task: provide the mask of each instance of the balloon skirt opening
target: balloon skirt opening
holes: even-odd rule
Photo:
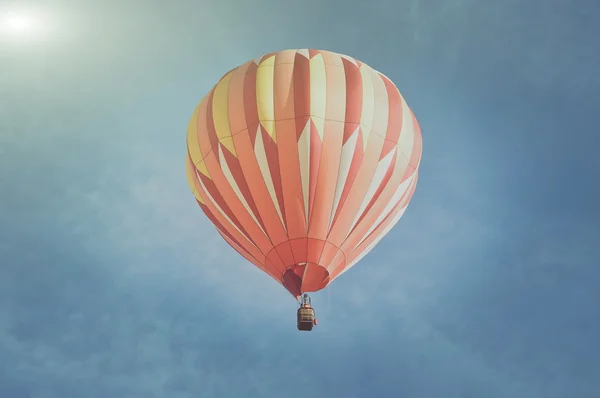
[[[326,268],[314,263],[301,263],[288,268],[283,275],[283,285],[295,298],[306,292],[316,292],[326,287],[330,279],[330,275]]]

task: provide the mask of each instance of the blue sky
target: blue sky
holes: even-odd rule
[[[600,103],[599,5],[595,1],[523,0],[496,1],[454,0],[220,1],[59,2],[21,3],[48,19],[45,37],[0,38],[0,398],[376,397],[445,398],[598,398],[600,387],[600,209],[598,114]],[[196,205],[185,180],[185,129],[194,106],[224,72],[263,53],[281,49],[309,47],[327,49],[355,56],[394,79],[419,119],[424,135],[424,152],[416,195],[399,225],[362,262],[313,298],[321,324],[312,334],[295,330],[295,303],[285,290],[243,260],[223,242]]]

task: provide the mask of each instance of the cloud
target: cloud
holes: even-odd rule
[[[273,4],[179,6],[151,11],[132,7],[72,10],[72,30],[85,28],[78,37],[38,53],[18,53],[5,64],[11,73],[0,75],[0,356],[0,397],[132,397],[293,396],[530,397],[593,397],[597,387],[597,269],[597,216],[594,205],[595,116],[584,113],[595,98],[582,96],[597,87],[593,57],[585,58],[590,46],[589,17],[555,3],[544,6],[517,1],[502,5],[441,1],[428,5],[415,1],[405,4],[335,3],[329,9],[318,3]],[[398,226],[363,262],[313,298],[321,322],[314,334],[298,334],[295,329],[295,303],[284,290],[230,249],[218,236],[194,202],[184,177],[185,127],[194,105],[224,71],[264,51],[297,46],[325,47],[356,55],[397,80],[425,130],[425,151],[416,197]],[[110,19],[114,30],[104,29]]]

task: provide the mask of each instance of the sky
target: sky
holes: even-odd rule
[[[600,103],[599,3],[591,0],[403,0],[341,0],[71,1],[9,2],[0,3],[0,15],[22,15],[32,22],[0,29],[0,398],[226,398],[230,397],[593,398],[600,396],[600,177],[598,114]],[[226,71],[262,54],[288,48],[320,48],[351,55],[393,79],[420,121],[425,143],[416,193],[401,221],[359,265],[312,298],[320,323],[312,333],[298,333],[295,323],[296,301],[278,284],[241,258],[220,238],[193,199],[185,177],[185,129],[194,107]]]

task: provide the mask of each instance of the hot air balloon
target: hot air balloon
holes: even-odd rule
[[[418,122],[399,91],[389,78],[356,59],[330,51],[303,49],[270,53],[248,62],[226,73],[197,106],[190,121],[187,133],[187,177],[196,200],[224,240],[244,257],[287,289],[301,303],[297,313],[299,330],[311,330],[316,321],[310,299],[305,293],[322,290],[364,257],[390,230],[404,213],[415,190],[422,150],[422,138]]]

